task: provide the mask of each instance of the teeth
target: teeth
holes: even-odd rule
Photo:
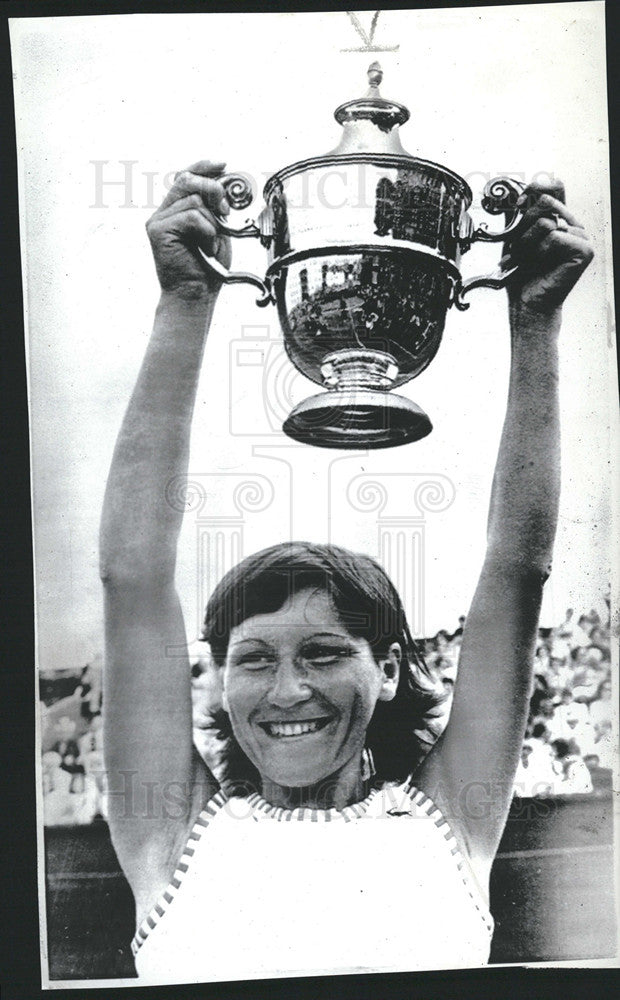
[[[286,737],[297,736],[317,731],[324,720],[307,720],[309,721],[290,723],[281,722],[265,723],[264,725],[269,735],[280,737]]]

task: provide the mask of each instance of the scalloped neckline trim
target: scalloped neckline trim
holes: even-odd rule
[[[293,809],[289,809],[272,805],[258,793],[252,793],[247,797],[247,801],[255,810],[255,818],[267,818],[279,821],[289,822],[291,821],[328,822],[336,820],[343,820],[348,822],[358,819],[366,813],[371,803],[381,790],[375,788],[361,801],[348,805],[341,809],[333,807],[326,809],[311,807],[297,807]]]

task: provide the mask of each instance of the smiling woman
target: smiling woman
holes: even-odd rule
[[[334,547],[296,543],[279,544],[243,561],[220,582],[207,606],[204,633],[221,676],[224,704],[218,721],[226,743],[226,764],[220,784],[193,748],[189,661],[167,653],[185,646],[186,635],[174,578],[182,513],[165,502],[167,482],[187,472],[190,430],[203,349],[220,285],[218,274],[204,268],[200,251],[230,266],[230,241],[218,234],[215,217],[227,211],[220,163],[200,162],[181,174],[148,225],[162,291],[152,337],[119,435],[106,492],[101,531],[101,572],[105,590],[106,638],[105,732],[110,824],[114,845],[136,900],[138,927],[133,946],[142,983],[228,980],[264,976],[476,966],[487,962],[493,923],[488,910],[489,873],[506,819],[525,726],[543,584],[549,574],[559,498],[558,341],[562,303],[593,255],[583,230],[565,206],[562,185],[525,191],[523,223],[510,244],[510,256],[520,266],[509,287],[511,370],[508,403],[492,491],[486,557],[464,630],[450,723],[433,745],[434,687],[415,649],[399,595],[381,568],[369,558]]]
[[[227,746],[224,755],[225,778],[233,787],[256,786],[259,775],[272,781],[271,795],[283,804],[347,804],[355,793],[361,793],[359,763],[364,750],[364,771],[372,759],[379,781],[405,780],[434,739],[432,710],[447,697],[438,691],[416,649],[399,596],[383,570],[372,559],[332,546],[292,543],[279,545],[249,557],[227,574],[216,589],[207,607],[203,637],[209,642],[215,663],[224,671],[224,710],[215,717]],[[318,737],[312,740],[292,739],[303,735]],[[339,770],[348,763],[346,775]]]

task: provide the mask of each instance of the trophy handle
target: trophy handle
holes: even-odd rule
[[[482,223],[474,230],[469,239],[470,244],[476,241],[483,242],[497,242],[505,240],[516,230],[522,219],[524,212],[517,204],[518,199],[525,189],[525,183],[506,176],[499,176],[488,182],[483,190],[481,201],[482,208],[489,214],[494,215],[506,214],[506,225],[504,229],[498,232],[489,232],[486,223]]]
[[[213,257],[208,256],[198,247],[201,256],[207,266],[217,274],[225,284],[246,283],[257,287],[262,294],[255,304],[262,307],[268,305],[272,300],[272,293],[268,279],[264,280],[251,273],[243,272],[231,272]],[[245,176],[234,174],[229,174],[219,179],[224,188],[227,201],[233,209],[239,210],[247,207],[253,199],[253,192],[250,184]],[[231,228],[220,216],[215,216],[218,231],[230,237],[239,238],[257,238],[261,236],[260,227],[252,220],[248,220],[245,226],[239,229]]]
[[[506,286],[509,279],[515,274],[518,269],[516,265],[505,269],[500,265],[495,271],[485,275],[480,275],[464,281],[459,278],[454,287],[453,303],[459,311],[465,311],[470,308],[470,303],[464,300],[464,296],[470,291],[476,288],[485,287],[495,289],[500,289]]]
[[[224,188],[226,199],[232,209],[241,210],[249,206],[254,197],[251,185],[247,178],[238,174],[229,174],[218,179]],[[221,217],[216,217],[219,230],[226,235],[237,238],[259,237],[261,235],[259,226],[252,220],[248,220],[243,228],[237,229],[230,227]]]
[[[224,267],[216,258],[207,256],[199,247],[198,249],[200,254],[206,266],[217,274],[224,284],[239,284],[243,283],[252,285],[260,290],[261,295],[256,301],[256,305],[262,307],[266,306],[273,301],[272,292],[268,277],[264,280],[249,272],[233,272]]]
[[[472,232],[465,234],[461,241],[462,250],[467,250],[472,242],[498,242],[508,240],[520,225],[524,212],[517,204],[518,199],[525,189],[525,184],[510,177],[500,176],[488,182],[484,188],[481,203],[484,210],[493,215],[506,214],[506,225],[503,230],[496,232],[489,232],[486,223],[482,223]],[[505,269],[500,265],[497,270],[489,274],[477,276],[465,281],[459,278],[455,285],[453,301],[458,310],[464,311],[469,308],[470,303],[464,301],[464,296],[473,289],[483,287],[498,289],[504,288],[509,279],[517,270],[517,265]]]

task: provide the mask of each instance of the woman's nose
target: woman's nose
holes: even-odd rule
[[[290,661],[280,663],[276,670],[273,685],[269,695],[271,703],[279,707],[291,707],[310,698],[312,694],[303,670]]]

